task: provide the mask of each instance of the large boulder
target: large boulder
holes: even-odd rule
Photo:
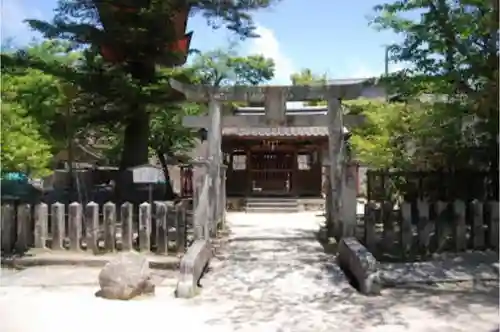
[[[154,294],[155,286],[152,279],[152,275],[147,258],[137,253],[131,252],[119,254],[117,258],[107,263],[101,271],[99,277],[100,290],[97,295],[107,299],[128,300],[143,294]]]

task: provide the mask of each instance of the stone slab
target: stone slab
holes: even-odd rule
[[[182,259],[180,265],[180,270],[179,281],[176,290],[176,296],[180,298],[189,298],[194,297],[197,293],[199,281],[213,255],[212,247],[210,241],[204,240],[196,240],[188,249],[188,250]]]
[[[23,256],[13,257],[2,257],[1,260],[2,266],[13,267],[25,267],[51,265],[74,266],[102,267],[111,260],[115,258],[115,254],[94,255],[85,253],[73,253],[65,251],[60,252],[42,251],[32,251]],[[147,255],[151,269],[177,269],[180,264],[180,257],[176,256],[165,256],[151,254]]]
[[[434,257],[433,261],[420,262],[398,263],[380,263],[379,268],[381,281],[384,286],[395,286],[408,284],[431,283],[457,282],[476,281],[494,281],[499,280],[498,259],[498,254],[494,252],[470,252],[459,254],[447,254]]]
[[[354,237],[341,238],[338,248],[337,260],[341,268],[354,279],[360,292],[366,295],[376,295],[380,294],[381,288],[380,281],[378,275],[378,263],[374,256]]]

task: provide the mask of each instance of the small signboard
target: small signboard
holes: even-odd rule
[[[132,172],[132,179],[133,183],[142,184],[149,184],[160,183],[165,182],[165,178],[163,170],[159,167],[152,165],[141,165],[134,167],[128,169]]]

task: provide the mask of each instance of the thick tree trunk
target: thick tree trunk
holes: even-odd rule
[[[148,163],[149,121],[149,116],[145,110],[140,106],[136,106],[129,118],[125,129],[124,138],[124,144],[121,157],[120,168],[122,170],[135,166]]]
[[[171,200],[173,199],[175,195],[172,184],[169,172],[168,167],[167,161],[165,157],[165,154],[158,150],[156,150],[157,157],[160,162],[165,178],[166,186],[165,199],[167,200]]]

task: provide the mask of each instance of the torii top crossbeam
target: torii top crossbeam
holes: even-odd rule
[[[322,99],[327,100],[334,98],[346,100],[350,100],[365,96],[371,97],[373,89],[381,89],[378,79],[370,78],[363,78],[361,79],[354,79],[336,80],[334,84],[322,85],[300,86],[244,86],[216,87],[204,85],[190,85],[179,82],[175,80],[170,80],[171,87],[178,91],[183,92],[188,100],[202,102],[214,99],[221,101],[256,102],[264,102],[270,98],[282,101],[306,101]]]

